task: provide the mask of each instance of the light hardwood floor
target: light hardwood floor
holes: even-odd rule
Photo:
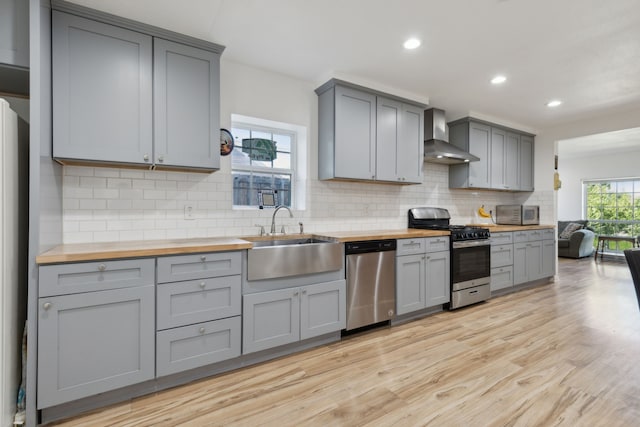
[[[559,259],[559,277],[556,282],[490,300],[485,303],[451,312],[443,312],[399,326],[381,329],[345,338],[340,342],[133,400],[57,424],[63,426],[405,426],[640,426],[640,314],[626,263],[607,261],[595,263],[591,258],[581,260]]]

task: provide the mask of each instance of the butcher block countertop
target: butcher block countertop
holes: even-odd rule
[[[396,239],[426,237],[449,236],[449,231],[418,230],[414,229],[400,229],[396,230],[384,230],[345,232],[336,232],[305,234],[292,234],[269,237],[248,236],[243,238],[216,237],[206,238],[154,240],[119,242],[66,244],[57,246],[43,253],[36,257],[36,263],[43,264],[89,261],[109,259],[147,257],[196,253],[227,251],[249,249],[253,247],[252,241],[272,239],[303,238],[314,237],[343,242],[384,239]]]
[[[218,238],[211,238],[175,239],[98,243],[66,244],[57,246],[43,253],[36,257],[36,263],[43,264],[99,260],[106,259],[144,257],[166,255],[172,255],[237,250],[252,248],[252,243],[243,239],[222,237]]]
[[[303,235],[293,234],[268,237],[249,236],[242,238],[216,237],[206,238],[154,240],[121,242],[66,244],[57,246],[37,256],[35,261],[39,264],[88,261],[108,259],[145,257],[239,250],[253,248],[253,241],[271,239],[279,239],[309,237],[323,238],[343,243],[347,242],[386,239],[395,239],[448,236],[449,231],[412,229],[356,231],[316,233]],[[555,227],[550,225],[513,226],[509,225],[483,225],[492,232],[507,232],[542,229]]]

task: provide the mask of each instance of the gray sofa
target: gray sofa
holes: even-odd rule
[[[588,220],[574,220],[570,221],[558,221],[558,257],[580,258],[590,256],[594,250],[594,245],[595,233],[588,226]],[[576,223],[581,224],[584,228],[577,230],[570,234],[570,238],[560,238],[560,236],[564,230],[570,223]]]

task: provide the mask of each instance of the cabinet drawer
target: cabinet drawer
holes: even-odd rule
[[[63,264],[40,266],[39,271],[39,296],[43,297],[122,288],[149,285],[153,285],[155,281],[154,275],[155,259],[148,259],[126,260]]]
[[[522,231],[517,231],[512,233],[513,237],[513,243],[520,243],[529,241],[529,232],[524,230]]]
[[[509,232],[502,232],[498,233],[491,233],[491,237],[490,237],[492,246],[493,245],[500,245],[509,244],[513,243],[513,233]]]
[[[538,241],[543,240],[543,230],[532,230],[528,231],[528,241]]]
[[[210,277],[227,276],[240,274],[241,268],[241,257],[240,252],[221,252],[217,253],[206,253],[202,254],[165,257],[158,258],[158,265],[157,269],[158,273],[158,283],[163,283],[187,280],[192,280]]]
[[[432,252],[449,251],[449,236],[443,236],[439,237],[427,238],[425,240],[425,248],[427,253]]]
[[[239,275],[171,283],[159,284],[157,288],[157,329],[159,330],[214,320],[222,318],[240,315],[241,311],[241,280]]]
[[[491,246],[491,268],[500,267],[514,264],[513,263],[513,245],[501,245],[497,246]]]
[[[555,240],[556,236],[556,232],[555,229],[551,228],[549,229],[545,229],[541,230],[542,232],[542,236],[543,240]]]
[[[412,239],[398,239],[397,242],[396,256],[400,256],[417,254],[421,254],[425,252],[425,238],[414,238]]]
[[[230,318],[161,331],[156,333],[156,369],[158,377],[219,362],[225,360],[240,356],[241,342],[241,316]]]
[[[491,268],[491,283],[490,287],[492,292],[495,291],[513,286],[513,266],[504,266],[506,267]]]

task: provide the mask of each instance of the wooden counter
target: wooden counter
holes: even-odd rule
[[[236,238],[223,238],[203,238],[134,241],[124,242],[91,243],[75,244],[65,244],[57,246],[37,256],[35,261],[39,264],[86,261],[106,259],[141,257],[208,252],[214,252],[247,249],[252,247],[252,242]]]
[[[36,263],[41,264],[87,261],[107,259],[128,258],[224,251],[248,249],[253,247],[252,241],[274,239],[281,239],[307,237],[313,237],[322,238],[339,242],[347,242],[367,240],[449,236],[449,231],[418,230],[414,229],[400,229],[396,230],[386,230],[343,232],[316,233],[300,235],[292,234],[282,236],[264,237],[254,236],[242,238],[229,238],[221,237],[185,239],[152,240],[144,241],[69,244],[59,245],[43,253],[36,257]]]
[[[556,225],[526,225],[522,226],[514,225],[506,225],[484,224],[468,224],[470,225],[487,228],[492,232],[510,232],[528,230],[536,230],[543,229],[556,228]]]

